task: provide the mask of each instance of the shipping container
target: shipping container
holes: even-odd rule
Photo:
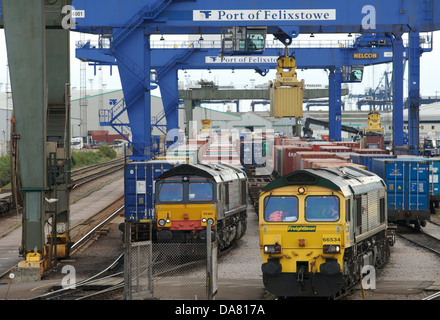
[[[365,148],[371,148],[384,149],[384,137],[382,136],[365,136],[362,141],[362,146]]]
[[[320,146],[319,149],[319,151],[329,152],[338,153],[344,153],[351,152],[352,150],[352,148],[344,146]]]
[[[325,164],[330,164],[341,165],[347,162],[345,161],[340,159],[334,158],[322,158],[318,159],[316,158],[313,158],[309,159],[302,159],[302,169],[321,167],[325,166]]]
[[[325,152],[321,152],[317,151],[318,152],[299,152],[295,153],[294,158],[293,164],[294,166],[291,171],[284,173],[287,174],[295,170],[299,170],[303,169],[302,166],[302,161],[303,159],[314,158],[336,158],[336,153]]]
[[[351,161],[356,164],[360,164],[365,166],[369,169],[368,170],[372,171],[372,159],[377,158],[396,158],[396,156],[395,155],[383,154],[352,154],[350,157]]]
[[[353,149],[356,148],[360,148],[360,142],[344,141],[335,141],[334,144],[340,146],[344,146],[349,147]]]
[[[155,220],[154,209],[154,193],[155,195],[154,184],[155,180],[164,172],[178,165],[187,162],[184,160],[175,160],[171,161],[155,160],[139,162],[130,162],[125,164],[124,173],[124,179],[125,217],[126,221],[141,222],[144,220]]]
[[[349,163],[350,162],[334,163],[327,163],[323,162],[321,163],[313,163],[313,164],[312,168],[316,168],[331,167],[347,167],[352,166],[357,167],[363,169],[367,169],[365,166],[357,164]]]
[[[419,223],[423,226],[430,217],[429,204],[429,163],[423,159],[409,158],[400,158],[390,159],[372,158],[372,171],[381,177],[386,184],[387,188],[388,216],[391,221],[404,221],[418,225]]]
[[[352,152],[348,152],[346,153],[338,153],[336,154],[336,158],[346,160],[347,162],[351,162],[352,161],[351,159],[351,155],[357,155],[357,153]]]
[[[412,159],[422,159],[429,163],[429,185],[430,207],[431,213],[435,213],[435,208],[439,208],[440,196],[440,181],[439,177],[440,173],[440,159],[434,158],[428,158],[416,156],[405,156],[401,155],[403,156],[399,156],[399,159],[405,159],[403,158]]]
[[[274,171],[280,175],[282,175],[283,169],[283,165],[285,165],[287,171],[295,166],[290,162],[294,162],[294,154],[298,152],[312,152],[312,148],[306,146],[284,145],[279,146],[275,146],[275,150],[273,153],[273,161]],[[289,150],[285,154],[285,150]]]
[[[294,163],[295,159],[295,155],[299,152],[312,152],[312,149],[309,147],[287,146],[284,146],[280,151],[280,161],[279,166],[280,164],[280,174],[283,176],[293,171],[297,170],[299,169],[295,169]]]
[[[299,86],[291,87],[278,87],[272,86],[270,89],[270,116],[275,118],[292,117],[303,118],[303,89],[304,81],[296,83]]]
[[[246,140],[241,142],[240,151],[240,160],[241,164],[245,167],[261,167],[265,166],[266,162],[267,150],[268,145],[266,144],[266,140],[258,139],[252,140]]]
[[[375,148],[353,148],[352,151],[361,154],[389,154],[389,152],[390,151],[381,149]]]
[[[325,141],[315,141],[313,142],[309,142],[308,146],[312,147],[313,151],[320,151],[319,148],[323,146],[335,146],[334,143]]]

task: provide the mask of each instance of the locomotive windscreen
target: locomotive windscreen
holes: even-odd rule
[[[339,198],[335,196],[308,196],[305,200],[305,219],[308,221],[324,221],[334,222],[339,220]]]
[[[298,217],[298,198],[294,196],[269,196],[265,198],[264,209],[265,207],[264,214],[265,220],[271,222],[283,222],[288,221],[292,222],[297,221]]]

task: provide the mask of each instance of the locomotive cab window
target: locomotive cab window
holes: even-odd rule
[[[189,201],[209,201],[213,200],[213,189],[211,184],[209,183],[190,183],[189,186]]]
[[[298,198],[293,196],[267,196],[264,201],[264,219],[269,222],[292,222],[297,221],[298,217]]]
[[[310,196],[305,199],[305,219],[308,221],[334,222],[339,220],[340,213],[339,208],[339,198],[335,196]]]
[[[159,201],[170,202],[178,202],[183,200],[183,184],[181,183],[164,183],[160,185],[159,196]]]

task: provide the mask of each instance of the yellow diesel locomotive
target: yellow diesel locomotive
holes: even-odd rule
[[[224,163],[200,163],[198,164],[182,164],[165,172],[159,176],[155,184],[155,208],[157,228],[157,242],[164,243],[194,243],[206,241],[206,228],[209,220],[211,220],[212,228],[212,239],[218,241],[219,249],[225,248],[244,235],[246,230],[247,208],[247,197],[248,187],[246,174],[240,168]]]
[[[376,267],[383,265],[389,258],[391,241],[387,232],[387,219],[386,186],[381,178],[371,172],[355,167],[330,167],[326,168],[300,170],[274,180],[262,189],[259,199],[259,220],[260,246],[263,262],[262,267],[264,287],[272,294],[279,297],[332,297],[359,282],[362,267],[366,265]]]

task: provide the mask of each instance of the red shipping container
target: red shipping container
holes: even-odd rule
[[[107,136],[107,140],[106,142],[110,145],[112,145],[115,139],[116,140],[120,140],[124,139],[121,135],[117,134],[111,134]],[[127,134],[125,136],[128,140],[129,135]]]
[[[108,130],[89,130],[88,133],[89,136],[98,135],[106,135],[108,134]]]
[[[281,150],[281,153],[282,157],[280,162],[277,163],[281,166],[281,174],[284,175],[293,171],[295,171],[291,169],[294,167],[294,158],[296,153],[301,152],[312,152],[312,148],[308,147],[287,146],[283,146]]]
[[[357,154],[353,152],[349,152],[347,153],[338,153],[336,154],[336,158],[345,160],[349,162],[351,161],[351,157],[349,157],[353,154]]]
[[[346,161],[339,159],[335,158],[331,159],[324,158],[326,159],[318,159],[314,158],[312,159],[303,159],[302,161],[302,165],[303,169],[312,168],[319,164],[330,164],[340,165],[346,163]]]
[[[311,142],[313,143],[309,143],[309,146],[315,151],[319,151],[319,148],[322,146],[336,146],[331,142]]]
[[[277,146],[282,144],[282,138],[280,137],[275,137],[274,140],[274,145],[275,145]]]
[[[289,139],[284,139],[283,141],[283,145],[290,145],[304,147],[308,146],[308,142],[303,140]]]
[[[352,149],[350,147],[342,146],[320,146],[319,149],[321,151],[331,152],[338,153],[347,152],[351,152]]]
[[[360,148],[360,142],[343,141],[338,141],[333,143],[339,146],[344,146],[352,148]]]
[[[365,136],[363,140],[363,146],[368,148],[369,147],[383,149],[384,147],[384,137],[382,136]]]
[[[302,169],[302,159],[315,158],[336,158],[336,154],[335,153],[325,152],[321,152],[317,151],[319,152],[299,152],[295,153],[294,157],[293,166],[292,168],[288,168],[288,172],[284,173],[287,174],[293,171]]]
[[[276,145],[278,146],[274,146],[273,159],[273,161],[274,171],[280,174],[282,174],[283,162],[285,156],[284,155],[284,150],[290,150],[291,153],[307,151],[311,151],[313,150],[309,147],[298,147],[290,145]],[[293,153],[289,156],[293,157]],[[289,159],[286,160],[289,161]]]

